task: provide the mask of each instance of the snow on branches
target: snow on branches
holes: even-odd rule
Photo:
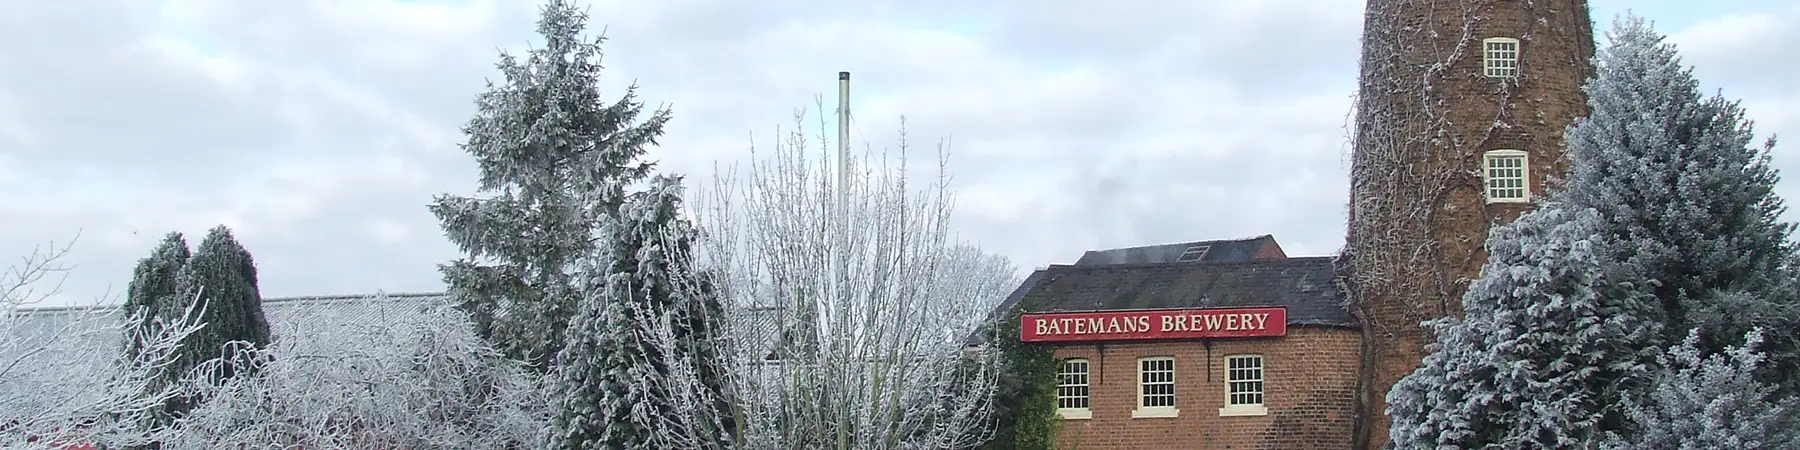
[[[312,448],[530,448],[545,417],[537,377],[518,362],[505,360],[474,333],[467,314],[439,298],[376,298],[321,300],[289,306],[274,324],[279,333],[268,349],[248,349],[205,363],[211,366],[245,359],[262,360],[260,373],[250,377],[236,377],[215,386],[199,379],[185,386],[204,401],[182,419],[182,426],[162,442],[165,449],[259,448],[274,444]]]
[[[853,155],[850,185],[836,187],[821,116],[818,158],[809,158],[803,111],[769,155],[754,155],[745,180],[721,172],[696,211],[704,236],[699,263],[715,273],[731,321],[725,344],[735,368],[730,398],[741,408],[740,448],[933,449],[970,447],[986,440],[986,417],[996,378],[994,355],[968,351],[963,340],[1016,283],[1013,265],[952,241],[948,226],[951,202],[940,146],[939,177],[916,194],[905,169],[908,146],[903,131],[897,160]],[[834,209],[834,195],[845,195],[845,212]]]
[[[1654,389],[1640,399],[1627,399],[1623,408],[1631,423],[1630,432],[1622,436],[1615,433],[1606,448],[1617,450],[1683,450],[1763,448],[1774,449],[1800,449],[1800,417],[1795,414],[1800,405],[1792,399],[1775,399],[1773,387],[1757,380],[1754,375],[1764,358],[1755,348],[1762,343],[1762,329],[1753,329],[1745,334],[1743,346],[1726,348],[1723,353],[1703,356],[1699,330],[1691,330],[1685,340],[1657,358],[1661,367]]]
[[[0,276],[0,449],[57,448],[64,444],[89,443],[126,446],[155,441],[168,430],[145,426],[149,418],[180,391],[161,382],[159,374],[175,360],[181,342],[201,328],[197,322],[158,322],[148,324],[129,323],[118,308],[82,307],[24,309],[57,293],[55,287],[45,285],[48,278],[66,270],[59,262],[69,251],[68,245],[37,250]],[[131,343],[135,350],[126,358],[118,358],[120,344]],[[186,316],[199,312],[190,307],[182,313]],[[158,320],[139,315],[135,320]]]

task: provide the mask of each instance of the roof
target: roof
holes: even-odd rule
[[[1254,237],[1238,239],[1198,241],[1113,249],[1087,251],[1074,265],[1081,266],[1123,264],[1167,263],[1184,262],[1237,262],[1253,260],[1265,246],[1278,245],[1271,234]],[[1196,253],[1201,259],[1190,261],[1181,261],[1183,255],[1194,247],[1207,247],[1203,254]]]
[[[0,349],[0,361],[18,360],[19,366],[32,369],[15,371],[0,379],[0,389],[21,389],[46,395],[27,397],[23,401],[48,401],[98,395],[91,389],[118,355],[117,349],[122,342],[122,311],[119,305],[24,308],[0,312],[0,326],[25,345]],[[326,342],[321,340],[359,335],[341,332],[375,328],[380,325],[395,329],[421,329],[429,326],[427,310],[449,300],[444,294],[378,294],[369,295],[302,297],[264,299],[263,306],[274,338],[287,340],[299,348],[336,348],[339,342]],[[0,404],[0,414],[15,408],[49,408],[50,405],[22,404]]]
[[[1288,324],[1354,327],[1358,325],[1345,307],[1336,282],[1332,257],[1302,257],[1222,263],[1174,263],[1120,264],[1094,266],[1058,265],[1039,271],[1042,278],[1022,293],[1019,302],[1025,312],[1054,312],[1186,308],[1283,306],[1287,308]]]

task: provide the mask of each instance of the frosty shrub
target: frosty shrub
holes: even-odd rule
[[[473,333],[467,314],[444,302],[402,301],[380,297],[297,306],[276,328],[290,333],[278,336],[265,350],[246,348],[229,358],[207,362],[208,366],[249,360],[261,362],[260,374],[236,377],[214,386],[199,379],[187,386],[206,400],[184,418],[178,432],[164,441],[164,449],[280,448],[530,448],[544,419],[535,376],[518,363],[505,359]]]
[[[1644,344],[1653,340],[1659,328],[1642,318],[1654,310],[1652,302],[1608,278],[1599,264],[1606,244],[1596,211],[1548,202],[1509,225],[1496,228],[1488,240],[1489,261],[1463,298],[1467,319],[1444,318],[1431,323],[1439,337],[1418,369],[1397,383],[1388,396],[1391,444],[1400,449],[1471,448],[1516,449],[1590,448],[1616,423],[1618,401],[1643,370]]]
[[[947,225],[952,203],[940,147],[937,179],[919,189],[909,183],[904,130],[896,158],[852,155],[850,184],[839,186],[833,168],[822,158],[809,158],[808,140],[799,131],[805,113],[799,113],[795,125],[768,154],[754,154],[745,179],[723,171],[699,203],[697,222],[703,234],[700,265],[716,272],[730,322],[727,353],[736,361],[731,396],[742,409],[741,448],[922,449],[966,448],[982,443],[989,433],[987,415],[994,388],[995,355],[965,351],[964,338],[1016,284],[1016,268],[1006,261],[954,242]],[[820,137],[819,156],[829,155],[833,149]],[[838,211],[833,200],[841,195],[845,206]]]
[[[1653,387],[1642,400],[1627,399],[1624,410],[1631,423],[1630,431],[1622,437],[1615,433],[1608,449],[1626,450],[1794,449],[1800,449],[1800,421],[1796,417],[1796,404],[1791,400],[1775,400],[1772,387],[1757,380],[1753,375],[1764,359],[1754,348],[1762,342],[1762,330],[1755,329],[1746,333],[1743,346],[1727,348],[1723,353],[1703,357],[1700,347],[1700,330],[1692,330],[1681,344],[1670,348],[1658,358],[1661,367]]]
[[[128,323],[119,308],[81,307],[26,309],[55,294],[58,275],[66,269],[58,263],[70,248],[52,246],[29,255],[0,275],[0,449],[60,449],[59,444],[94,443],[120,447],[156,441],[164,429],[140,426],[178,391],[157,381],[157,376],[175,358],[178,343],[199,329],[199,324],[178,322]],[[135,350],[128,359],[118,358],[121,343],[132,342]]]

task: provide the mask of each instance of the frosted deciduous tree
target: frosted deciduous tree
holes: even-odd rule
[[[963,339],[1015,285],[1016,269],[1004,261],[975,251],[960,250],[947,225],[952,203],[940,147],[939,176],[918,193],[908,178],[904,131],[897,159],[872,158],[866,153],[852,157],[850,183],[838,186],[829,163],[808,157],[808,141],[797,129],[805,114],[796,114],[796,131],[788,133],[765,160],[753,160],[744,183],[724,172],[702,201],[698,222],[703,233],[702,266],[717,270],[731,323],[728,340],[735,363],[732,396],[744,410],[738,445],[745,448],[934,449],[973,447],[988,438],[986,417],[995,381],[994,355],[967,351]],[[842,211],[833,206],[838,194],[845,200]],[[820,156],[832,152],[821,137]]]
[[[1778,175],[1769,162],[1773,139],[1756,146],[1751,125],[1738,103],[1717,96],[1703,97],[1691,70],[1682,63],[1675,48],[1640,17],[1628,17],[1616,22],[1609,35],[1610,44],[1598,54],[1598,76],[1586,88],[1592,113],[1568,130],[1570,175],[1561,197],[1570,203],[1597,210],[1604,218],[1601,231],[1618,244],[1614,262],[1628,279],[1655,280],[1651,291],[1662,306],[1658,319],[1666,325],[1656,347],[1676,346],[1690,329],[1704,325],[1722,340],[1702,339],[1702,348],[1715,353],[1753,327],[1766,326],[1772,373],[1791,373],[1800,368],[1800,293],[1794,290],[1796,246],[1787,240],[1795,225],[1779,220],[1785,206],[1774,190]]]
[[[1420,368],[1397,383],[1389,395],[1390,441],[1398,449],[1475,448],[1514,449],[1592,448],[1617,424],[1618,406],[1627,389],[1638,384],[1649,351],[1643,346],[1657,335],[1657,324],[1644,318],[1656,310],[1655,304],[1609,274],[1602,265],[1608,245],[1601,216],[1591,209],[1551,202],[1527,213],[1508,226],[1496,228],[1486,244],[1490,260],[1463,298],[1466,319],[1446,318],[1432,322],[1439,338]]]
[[[1627,399],[1624,410],[1631,423],[1628,433],[1615,433],[1607,448],[1623,450],[1794,449],[1800,449],[1800,425],[1794,400],[1776,400],[1772,387],[1757,380],[1754,375],[1764,358],[1755,348],[1762,340],[1760,328],[1745,334],[1743,346],[1728,347],[1721,353],[1705,356],[1700,344],[1700,332],[1694,329],[1683,342],[1658,357],[1660,367],[1654,386],[1642,399]]]
[[[505,80],[476,97],[477,113],[462,129],[468,139],[461,148],[474,157],[480,170],[479,197],[438,196],[430,207],[441,223],[446,236],[468,256],[441,267],[450,292],[474,314],[479,331],[508,355],[546,368],[564,341],[564,332],[575,313],[580,293],[579,260],[595,251],[602,219],[615,214],[624,198],[624,186],[647,177],[651,165],[637,160],[654,143],[670,113],[659,109],[640,121],[644,106],[636,99],[634,86],[617,102],[605,104],[598,89],[602,38],[583,37],[587,17],[568,0],[552,0],[543,7],[537,27],[545,46],[530,50],[523,61],[503,52],[497,65]]]
[[[195,379],[186,387],[206,393],[208,400],[185,415],[182,427],[163,441],[163,449],[279,448],[375,449],[406,448],[531,449],[546,416],[536,375],[519,362],[506,359],[475,334],[469,316],[454,305],[434,299],[422,301],[380,297],[299,305],[280,318],[281,330],[293,330],[264,349],[246,348],[206,366],[226,363],[233,359],[263,361],[258,375],[235,377],[217,386]]]
[[[633,194],[624,207],[622,219],[607,226],[607,243],[592,261],[590,286],[568,336],[568,343],[558,355],[553,392],[559,397],[546,448],[591,449],[712,448],[730,442],[730,409],[721,395],[725,381],[712,328],[720,316],[715,295],[697,281],[690,257],[697,233],[683,216],[680,178],[660,176],[650,181],[648,190]],[[712,401],[683,402],[679,395]],[[672,442],[656,434],[681,438]]]
[[[34,252],[0,275],[0,449],[51,449],[75,443],[96,443],[116,447],[140,445],[158,440],[168,429],[143,426],[178,390],[159,381],[158,376],[175,357],[180,342],[200,328],[198,323],[176,322],[140,315],[132,320],[157,322],[146,324],[128,322],[118,308],[26,309],[56,293],[56,276],[67,269],[58,262],[70,248],[53,246]],[[128,358],[115,358],[113,352],[94,348],[95,344],[136,343],[136,351]]]

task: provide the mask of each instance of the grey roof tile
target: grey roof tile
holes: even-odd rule
[[[1052,312],[1184,308],[1277,306],[1287,307],[1289,324],[1355,327],[1357,323],[1344,306],[1336,282],[1333,260],[1329,257],[1303,257],[1224,263],[1164,263],[1103,265],[1099,266],[1057,265],[1041,271],[1043,278],[1022,295],[1019,303],[1027,312]]]

